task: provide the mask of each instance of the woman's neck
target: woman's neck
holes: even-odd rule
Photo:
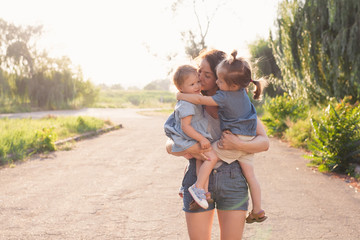
[[[218,107],[216,106],[205,106],[205,111],[212,117],[216,119],[218,119]]]
[[[207,96],[211,96],[215,95],[217,90],[219,89],[217,88],[212,88],[214,89],[207,90],[206,93]]]

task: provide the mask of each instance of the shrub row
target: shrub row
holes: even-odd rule
[[[325,109],[319,108],[309,108],[304,99],[294,99],[286,94],[279,96],[266,101],[264,105],[265,114],[261,119],[267,127],[268,132],[270,136],[275,136],[289,141],[292,146],[304,148],[312,153],[308,156],[311,160],[311,164],[318,167],[320,171],[332,171],[354,175],[354,164],[360,164],[360,108],[358,104],[350,105],[350,101],[347,97],[340,103],[335,104],[331,103]]]

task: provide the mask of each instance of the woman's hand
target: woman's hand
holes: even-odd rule
[[[242,141],[235,135],[230,132],[232,131],[226,130],[222,133],[222,135],[219,141],[218,142],[218,146],[220,149],[231,150],[237,150],[241,145],[243,141]]]
[[[188,159],[194,158],[204,161],[209,160],[204,154],[204,152],[208,151],[212,148],[205,149],[201,149],[201,147],[199,143],[196,144],[189,148],[184,151],[180,152],[172,152],[172,145],[175,143],[170,139],[168,137],[166,144],[166,149],[169,154],[176,156],[182,156]]]
[[[264,126],[258,118],[257,123],[256,136],[253,140],[249,141],[245,141],[241,140],[235,135],[234,135],[229,131],[224,131],[222,134],[221,138],[218,143],[218,147],[222,149],[235,150],[246,151],[244,152],[251,153],[256,153],[264,151],[267,151],[269,147],[269,140],[266,134],[266,132]]]

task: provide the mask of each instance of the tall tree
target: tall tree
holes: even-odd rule
[[[40,36],[42,32],[42,26],[28,26],[24,27],[15,25],[11,23],[8,23],[2,19],[0,19],[0,66],[3,70],[20,75],[23,75],[29,77],[34,73],[34,64],[33,62],[35,57],[34,55],[35,47],[32,41],[35,37]]]
[[[68,107],[77,102],[78,105],[84,104],[91,105],[96,99],[98,91],[90,81],[83,81],[81,69],[76,69],[72,64],[70,59],[66,57],[55,59],[49,57],[45,51],[38,53],[36,46],[36,37],[41,35],[42,30],[42,26],[32,27],[34,26],[17,26],[0,19],[0,107],[9,101],[15,104],[20,104],[29,103],[33,107],[45,109],[55,109]]]
[[[360,99],[360,47],[358,40],[360,37],[360,1],[356,0],[349,0],[345,1],[337,0],[308,0],[302,1],[292,0],[285,0],[279,4],[279,10],[277,24],[278,30],[275,38],[272,42],[275,57],[283,76],[282,87],[288,91],[291,95],[300,95],[305,97],[314,103],[326,101],[330,97],[334,97],[341,100],[344,96],[352,96],[354,101]]]

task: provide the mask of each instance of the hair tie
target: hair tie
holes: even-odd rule
[[[253,79],[251,79],[250,82],[254,83]]]

